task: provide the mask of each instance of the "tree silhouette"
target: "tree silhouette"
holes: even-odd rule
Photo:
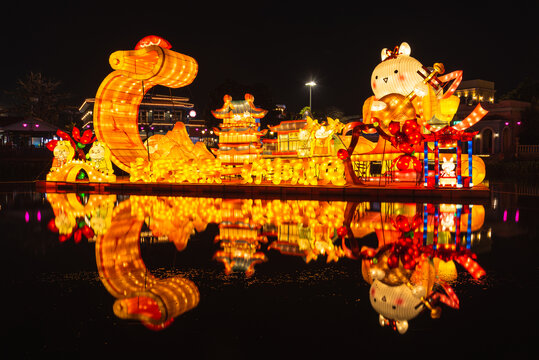
[[[69,98],[67,94],[59,92],[61,82],[45,76],[41,73],[29,72],[25,78],[18,80],[14,91],[8,91],[6,95],[10,96],[16,111],[25,116],[35,117],[60,127],[63,126],[60,115],[63,110],[67,108],[65,101]]]

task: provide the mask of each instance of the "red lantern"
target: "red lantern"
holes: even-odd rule
[[[95,141],[95,137],[93,137],[93,134],[91,130],[85,130],[83,134],[80,139],[80,142],[84,144],[88,144],[93,142]]]
[[[400,157],[399,157],[396,164],[396,167],[401,171],[407,170],[409,168],[412,157],[407,155],[405,155]]]
[[[422,139],[422,135],[418,132],[417,131],[413,131],[407,135],[409,143],[414,145],[420,143]]]
[[[398,145],[398,149],[404,153],[406,154],[410,154],[413,153],[414,149],[413,148],[410,144],[406,143],[402,143]]]
[[[389,132],[393,135],[396,135],[400,130],[400,124],[401,123],[392,121],[388,126],[388,128]]]
[[[89,239],[93,237],[95,235],[93,229],[92,229],[87,225],[86,225],[80,230],[82,230],[82,234],[87,238]]]
[[[342,160],[346,160],[349,156],[349,154],[347,150],[343,149],[339,149],[337,153],[337,157]]]
[[[58,229],[56,225],[55,224],[55,219],[51,219],[47,225],[48,229],[53,232],[58,232]]]
[[[81,241],[82,235],[82,231],[79,229],[77,229],[74,234],[74,241],[75,243],[79,243]]]
[[[411,227],[414,229],[420,228],[418,227],[421,226],[423,222],[422,216],[418,214],[416,214],[413,219]]]
[[[419,126],[416,121],[417,120],[408,120],[404,123],[403,128],[403,132],[407,135],[408,135],[419,130]]]
[[[413,169],[417,172],[421,172],[422,170],[422,166],[423,166],[420,160],[415,157],[412,157],[412,163]]]
[[[69,135],[65,132],[61,130],[57,130],[57,134],[61,139],[65,140],[70,141],[72,140]]]
[[[398,230],[404,232],[409,232],[411,228],[407,218],[406,217],[402,215],[398,215],[395,220],[396,225]]]
[[[399,261],[398,256],[397,254],[393,253],[388,257],[387,262],[387,264],[389,268],[393,268],[397,267]]]

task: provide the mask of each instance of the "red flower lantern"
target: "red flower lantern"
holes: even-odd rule
[[[72,131],[72,137],[64,131],[59,129],[57,131],[57,136],[66,141],[70,142],[77,155],[77,158],[84,160],[85,156],[84,152],[82,151],[88,144],[93,143],[96,139],[91,130],[85,130],[81,137],[80,131],[78,128],[74,127]],[[46,145],[49,150],[53,151],[57,144],[58,140],[50,140]]]

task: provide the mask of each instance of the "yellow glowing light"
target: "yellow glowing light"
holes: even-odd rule
[[[57,142],[57,143],[53,151],[54,157],[50,171],[53,172],[57,171],[64,165],[73,160],[75,152],[70,142],[66,140],[61,140]]]

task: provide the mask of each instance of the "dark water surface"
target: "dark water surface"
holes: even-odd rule
[[[193,359],[324,358],[412,355],[418,357],[460,359],[480,356],[537,358],[537,291],[539,224],[539,197],[532,189],[494,183],[490,203],[449,207],[435,204],[404,204],[388,202],[313,203],[215,200],[117,196],[97,201],[97,195],[65,194],[1,193],[0,226],[4,272],[3,354],[14,350],[18,358],[36,358],[49,355],[68,355],[75,358],[142,358],[168,356]],[[459,298],[459,310],[442,303],[441,318],[431,318],[427,309],[408,321],[408,330],[403,334],[379,323],[379,315],[369,300],[370,285],[362,273],[362,263],[356,250],[365,246],[376,249],[396,231],[390,219],[402,214],[409,220],[417,213],[422,219],[415,230],[422,239],[425,215],[430,226],[436,211],[441,222],[443,212],[463,217],[458,237],[455,228],[438,228],[439,244],[458,238],[467,252],[487,274],[477,280],[459,263],[447,274],[440,274]],[[261,260],[249,268],[249,260],[236,261],[229,275],[225,270],[230,253]],[[113,307],[139,306],[138,316],[119,317]],[[65,241],[58,227],[80,229],[80,242],[73,231]],[[163,319],[143,318],[141,307],[146,300],[149,314]],[[337,230],[347,228],[344,248]],[[429,230],[425,244],[434,242],[433,230]],[[137,245],[121,244],[135,235]],[[344,212],[354,210],[348,225]],[[164,304],[155,316],[158,300]],[[184,308],[172,310],[180,302]],[[113,259],[117,265],[106,265]]]

